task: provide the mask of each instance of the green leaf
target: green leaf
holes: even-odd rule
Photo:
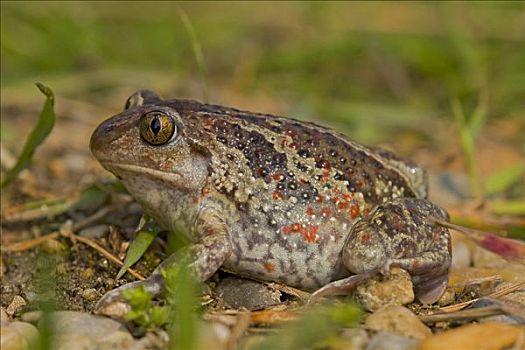
[[[170,335],[170,343],[168,348],[185,349],[198,349],[198,320],[196,310],[199,304],[197,296],[198,294],[198,285],[188,265],[183,261],[178,265],[173,267],[167,268],[164,272],[166,291],[166,298],[170,309],[170,319],[172,322],[167,330]]]
[[[489,207],[490,212],[494,214],[503,215],[510,215],[521,216],[525,215],[525,202],[522,200],[504,200],[502,201],[493,201],[489,202],[490,206]]]
[[[128,301],[134,311],[141,312],[145,310],[149,309],[152,299],[152,295],[147,291],[143,285],[141,285],[137,288],[132,288],[124,290],[122,294],[124,298]]]
[[[22,151],[14,167],[8,171],[1,183],[1,188],[3,188],[15,179],[22,170],[29,166],[32,157],[37,147],[45,140],[52,130],[55,123],[54,100],[54,95],[52,90],[48,87],[40,83],[36,83],[37,86],[42,93],[47,97],[40,115],[38,123],[32,131],[24,146]]]
[[[521,163],[517,163],[510,166],[488,177],[485,182],[485,189],[487,194],[491,195],[502,192],[511,185],[516,182],[520,180],[523,175],[525,171],[525,164]]]
[[[141,230],[137,232],[135,239],[131,243],[126,255],[125,259],[124,264],[119,271],[116,278],[118,279],[122,277],[128,268],[134,264],[143,256],[145,252],[153,241],[159,231],[155,230]]]
[[[170,314],[170,310],[168,307],[154,306],[151,310],[151,320],[154,325],[159,327],[163,325],[168,323]]]

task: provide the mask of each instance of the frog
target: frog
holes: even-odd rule
[[[310,122],[183,99],[165,100],[151,90],[139,90],[127,99],[124,111],[102,122],[91,136],[90,147],[94,156],[104,168],[115,175],[148,215],[169,232],[183,236],[191,244],[166,258],[147,279],[126,284],[106,293],[97,304],[97,310],[123,299],[124,290],[141,287],[158,297],[164,290],[164,271],[185,261],[197,281],[206,281],[220,269],[255,280],[281,283],[311,293],[310,302],[329,295],[348,294],[358,283],[377,275],[388,275],[394,266],[409,271],[417,300],[427,304],[437,302],[446,289],[451,258],[451,241],[448,229],[435,223],[432,219],[449,220],[448,212],[428,200],[427,172],[411,160],[406,160],[382,148],[365,146],[332,129]]]

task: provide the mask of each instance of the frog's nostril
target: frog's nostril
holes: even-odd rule
[[[93,133],[90,140],[90,148],[92,152],[96,155],[96,153],[110,138],[110,134],[114,127],[110,125],[108,129],[108,124],[105,123],[98,126]]]

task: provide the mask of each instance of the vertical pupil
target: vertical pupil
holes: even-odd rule
[[[161,123],[157,116],[156,116],[151,120],[150,125],[151,131],[156,135],[160,132],[161,128]]]

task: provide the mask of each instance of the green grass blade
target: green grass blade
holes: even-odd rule
[[[183,349],[188,350],[199,349],[198,344],[198,318],[197,314],[198,302],[198,284],[184,260],[180,265],[166,269],[164,274],[166,283],[166,296],[168,304],[171,309],[170,323],[168,330],[170,337],[169,349]]]
[[[135,238],[131,243],[125,258],[124,264],[119,271],[116,278],[118,279],[122,277],[128,268],[137,262],[144,254],[148,248],[151,244],[158,233],[158,231],[148,230],[139,230]]]
[[[54,126],[56,117],[55,118],[54,105],[54,93],[50,88],[40,83],[36,83],[37,86],[42,93],[47,97],[40,115],[38,123],[32,131],[24,146],[15,166],[7,172],[1,184],[2,189],[15,179],[22,170],[29,166],[33,155],[37,147],[45,140],[52,130]]]
[[[485,182],[485,191],[487,195],[491,195],[496,194],[502,192],[506,189],[511,185],[519,181],[524,174],[525,170],[525,164],[521,163],[517,163],[510,166],[488,177]]]
[[[178,15],[182,22],[191,42],[192,50],[198,67],[202,82],[203,88],[203,101],[208,102],[209,93],[208,92],[207,69],[202,51],[202,48],[197,38],[194,28],[190,19],[186,12],[182,8],[178,7]]]

